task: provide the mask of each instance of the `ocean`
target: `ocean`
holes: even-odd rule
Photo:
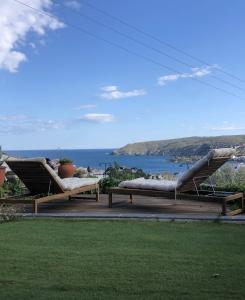
[[[170,161],[167,157],[161,156],[133,156],[125,155],[115,156],[110,154],[114,149],[83,149],[65,150],[59,149],[61,150],[18,150],[6,151],[7,154],[19,157],[44,157],[52,159],[67,158],[71,159],[77,167],[88,167],[99,169],[103,169],[110,164],[116,162],[121,166],[132,168],[139,168],[143,169],[146,173],[155,174],[163,172],[168,171],[172,173],[177,173],[185,171],[188,167],[184,164],[174,163]]]

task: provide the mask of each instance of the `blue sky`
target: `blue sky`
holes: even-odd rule
[[[81,1],[69,0],[60,1],[42,0],[19,0],[56,17],[41,15],[35,11],[12,0],[8,0],[0,4],[0,29],[2,33],[0,40],[0,138],[3,149],[39,149],[74,148],[110,148],[119,147],[131,142],[191,136],[235,134],[243,134],[245,130],[244,110],[245,104],[245,92],[217,80],[214,76],[245,89],[245,83],[225,75],[221,70],[227,71],[245,80],[244,55],[245,51],[244,22],[245,1],[234,1],[154,0],[115,1],[111,0],[86,0],[93,5],[145,31],[209,63],[209,66],[202,64],[151,39],[85,5]],[[79,14],[84,14],[108,25],[144,43],[179,59],[191,66],[185,66],[169,58],[137,44],[103,27],[91,22]],[[77,26],[157,62],[168,66],[178,72],[166,69],[85,34],[71,27],[67,23]],[[202,84],[194,79],[209,83],[237,95],[236,97]]]

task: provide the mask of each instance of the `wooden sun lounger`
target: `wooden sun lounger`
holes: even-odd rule
[[[41,161],[20,160],[16,161],[7,161],[7,163],[11,169],[20,179],[23,182],[30,192],[30,193],[23,195],[5,198],[0,199],[0,203],[8,203],[15,204],[19,203],[24,204],[32,204],[33,212],[36,214],[38,211],[38,204],[68,198],[68,199],[75,198],[75,196],[84,192],[95,190],[96,192],[96,201],[99,201],[99,184],[97,183],[92,184],[66,191],[62,186],[59,181],[53,170],[43,162]]]
[[[211,191],[204,191],[199,189],[201,184],[226,162],[230,159],[230,156],[211,157],[212,151],[206,156],[207,160],[200,160],[201,164],[197,164],[188,171],[188,175],[182,176],[181,181],[179,185],[175,191],[168,191],[148,189],[134,188],[124,188],[116,187],[109,189],[109,207],[112,208],[113,194],[129,195],[131,204],[134,196],[132,195],[137,195],[153,197],[159,197],[171,199],[192,200],[199,201],[212,202],[216,202],[221,204],[222,208],[222,215],[235,215],[243,212],[244,208],[244,200],[243,193],[215,192],[215,190]],[[240,207],[235,209],[231,211],[228,211],[228,204],[236,201],[240,203]]]

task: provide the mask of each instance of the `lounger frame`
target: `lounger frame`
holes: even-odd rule
[[[172,199],[187,200],[205,202],[213,202],[220,203],[222,208],[220,213],[223,215],[235,215],[243,212],[244,208],[244,198],[243,193],[218,192],[205,191],[199,190],[199,196],[196,191],[190,192],[179,192],[179,193],[154,190],[135,189],[125,188],[110,188],[109,191],[109,208],[112,208],[113,200],[113,194],[129,195],[131,204],[133,201],[133,195],[138,195],[143,196],[165,198]],[[240,202],[240,208],[230,211],[227,210],[227,206],[229,202],[232,202],[236,200]]]
[[[60,184],[55,173],[42,159],[37,161],[33,160],[11,160],[6,161],[9,166],[13,172],[17,175],[31,193],[18,196],[4,198],[0,199],[0,203],[23,204],[32,204],[33,212],[35,215],[38,211],[38,204],[58,200],[75,198],[76,195],[89,191],[96,190],[96,201],[99,201],[99,184],[95,183],[70,190],[65,190]]]
[[[38,205],[42,203],[58,200],[66,199],[67,198],[70,200],[77,197],[75,196],[85,192],[95,190],[96,192],[96,200],[98,203],[99,199],[99,184],[95,184],[89,185],[74,189],[70,191],[67,191],[60,193],[50,195],[40,194],[30,194],[30,193],[18,196],[8,197],[0,199],[0,204],[4,203],[13,204],[32,204],[32,212],[36,214],[38,213]]]
[[[174,191],[163,191],[148,189],[130,188],[122,187],[124,188],[116,187],[109,189],[109,207],[112,208],[112,195],[115,194],[130,195],[130,201],[132,204],[133,195],[138,195],[152,197],[159,197],[171,199],[178,199],[209,202],[213,202],[220,203],[222,207],[221,213],[224,215],[235,215],[243,212],[244,208],[244,200],[243,193],[217,192],[214,190],[214,186],[211,181],[212,191],[206,191],[200,190],[200,186],[205,180],[209,178],[218,169],[232,157],[228,156],[224,156],[212,157],[212,151],[207,156],[207,160],[204,159],[200,160],[201,165],[191,168],[187,177],[182,178],[182,181],[179,187]],[[232,202],[236,200],[240,202],[240,208],[228,212],[227,206],[229,202]]]

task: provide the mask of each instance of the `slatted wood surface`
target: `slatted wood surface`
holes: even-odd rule
[[[50,195],[41,194],[37,195],[33,195],[35,196],[29,194],[10,197],[0,199],[0,204],[2,203],[15,204],[13,205],[20,204],[32,204],[33,213],[37,214],[38,210],[38,205],[42,203],[48,202],[55,201],[67,198],[69,199],[74,198],[79,194],[89,191],[95,190],[96,192],[96,202],[100,201],[99,200],[99,185],[100,184],[97,183],[93,184],[74,189],[72,190]]]
[[[195,190],[195,183],[198,189],[202,183],[216,171],[225,163],[231,158],[223,157],[221,158],[212,159],[208,162],[201,168],[195,172],[194,172],[192,177],[183,184],[178,191],[181,192],[185,192]]]
[[[222,215],[234,215],[242,213],[244,210],[244,204],[243,193],[222,192],[218,193],[210,193],[210,191],[200,191],[200,196],[195,193],[178,193],[176,196],[174,192],[168,192],[153,190],[134,189],[126,188],[109,188],[109,208],[112,208],[113,198],[113,194],[117,194],[128,195],[130,196],[130,201],[132,204],[133,195],[138,195],[152,197],[158,197],[172,199],[176,198],[176,199],[193,201],[204,202],[215,202],[221,204],[222,209],[221,210]],[[228,212],[227,209],[227,203],[233,201],[239,201],[240,207]]]
[[[54,193],[60,193],[64,192],[62,188],[58,185],[54,178],[44,166],[42,162],[30,161],[6,161],[12,171],[16,174],[32,194],[36,194],[49,193],[47,192]]]

